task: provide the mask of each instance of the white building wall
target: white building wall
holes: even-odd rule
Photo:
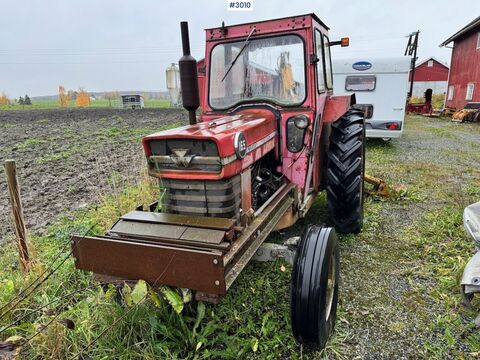
[[[429,88],[433,90],[433,94],[445,94],[447,90],[448,81],[415,81],[413,85],[413,88],[412,95],[416,97],[423,97],[424,95],[425,90]],[[410,87],[410,82],[409,85]]]

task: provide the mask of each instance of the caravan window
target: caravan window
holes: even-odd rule
[[[346,76],[345,89],[348,91],[372,91],[375,89],[376,81],[376,76],[372,75],[358,75],[353,76]]]

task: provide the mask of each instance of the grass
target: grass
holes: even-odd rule
[[[461,139],[470,133],[480,135],[480,127],[458,127],[443,120],[408,117],[404,138],[387,143],[371,140],[367,147],[367,173],[382,177],[391,186],[403,185],[406,189],[402,196],[389,199],[367,198],[364,230],[358,235],[341,235],[341,293],[336,331],[324,352],[309,353],[295,343],[290,333],[289,315],[289,287],[291,267],[282,261],[249,264],[219,305],[183,304],[179,294],[149,292],[139,283],[134,289],[109,287],[106,291],[86,273],[75,271],[72,259],[36,293],[0,322],[4,326],[29,310],[76,289],[87,288],[78,295],[26,318],[22,323],[2,334],[2,341],[13,334],[27,338],[55,316],[73,321],[76,329],[72,330],[55,321],[29,344],[23,346],[25,358],[69,359],[121,316],[125,317],[95,343],[85,354],[96,359],[155,359],[159,358],[222,359],[304,359],[395,358],[403,357],[440,359],[474,357],[480,350],[480,334],[474,329],[473,320],[480,308],[480,302],[475,299],[470,310],[460,304],[459,281],[463,268],[474,250],[462,227],[462,211],[465,206],[478,200],[480,193],[480,172],[475,151],[456,152],[453,146],[466,143]],[[122,214],[159,196],[158,187],[142,172],[138,184],[122,185],[120,173],[110,175],[111,195],[105,195],[99,204],[77,214],[74,219],[62,219],[49,229],[45,236],[32,236],[37,262],[31,273],[25,276],[19,272],[14,245],[10,243],[0,248],[0,303],[5,303],[42,270],[68,241],[71,232],[83,234],[93,226],[91,233],[100,235]],[[307,223],[328,223],[325,207],[326,199],[322,193],[305,218],[292,228],[270,236],[270,240],[278,241],[300,233]],[[120,124],[100,131],[99,135],[115,139],[129,136]],[[438,151],[448,146],[454,150],[447,154]],[[142,303],[132,308],[135,301]]]
[[[44,144],[48,142],[45,140],[33,138],[30,138],[21,143],[16,146],[17,149],[22,149],[34,147],[35,145]]]
[[[44,156],[37,158],[36,162],[39,164],[44,164],[48,162],[55,161],[64,160],[70,158],[70,157],[73,153],[73,151],[71,150],[64,150],[45,156]]]
[[[444,105],[445,95],[443,94],[433,94],[432,97],[432,107],[435,109],[442,109]],[[413,96],[411,99],[412,104],[413,103],[422,103],[426,100],[421,96],[416,96],[418,97]]]
[[[284,315],[288,310],[288,292],[284,291],[281,302],[275,289],[280,285],[288,287],[289,273],[281,270],[281,262],[266,264],[255,264],[247,270],[221,306],[190,304],[185,305],[181,314],[177,314],[166,299],[148,296],[147,301],[126,317],[88,352],[88,356],[122,359],[191,358],[198,356],[205,358],[234,358],[255,354],[263,354],[268,358],[276,358],[277,353],[289,353],[295,358],[297,346],[290,337],[288,330],[288,322]],[[63,303],[46,313],[31,317],[19,326],[7,331],[4,337],[15,334],[27,338],[59,312],[61,320],[67,318],[75,322],[75,330],[71,331],[56,322],[32,342],[31,347],[25,346],[24,357],[63,358],[77,352],[94,337],[108,327],[116,317],[123,315],[130,307],[118,303],[115,299],[119,296],[125,299],[126,288],[119,290],[112,288],[105,292],[99,285],[94,283],[87,274],[75,270],[71,260],[37,294],[2,321],[3,325],[35,307],[48,302],[62,294],[89,286],[80,296]],[[116,196],[107,196],[101,205],[78,215],[74,221],[65,219],[49,229],[48,236],[32,238],[39,261],[26,280],[17,270],[0,281],[10,289],[0,294],[0,303],[4,303],[16,293],[50,262],[54,254],[68,242],[68,233],[84,233],[93,225],[92,233],[101,233],[112,224],[119,215],[130,210],[140,203],[147,203],[158,196],[158,188],[144,176],[138,186],[128,187]],[[0,252],[0,265],[9,272],[17,267],[14,246],[10,244]],[[278,324],[285,330],[278,334]],[[255,276],[260,271],[266,276]]]
[[[9,105],[4,105],[0,106],[0,110],[20,110],[43,109],[55,109],[60,108],[59,104],[57,100],[42,100],[36,101],[32,101],[32,105],[24,106],[13,103]],[[166,108],[170,107],[170,100],[154,99],[150,100],[145,100],[144,102],[145,108]],[[109,103],[109,101],[105,99],[100,99],[90,102],[89,108],[104,108],[117,107],[116,102]],[[71,100],[67,108],[76,108],[75,101]]]

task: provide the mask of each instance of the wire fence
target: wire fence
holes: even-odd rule
[[[32,294],[55,273],[59,270],[62,265],[69,259],[73,252],[73,248],[65,255],[65,253],[66,250],[70,247],[70,243],[66,243],[61,249],[54,257],[54,258],[46,269],[39,275],[25,288],[18,294],[0,308],[1,313],[0,316],[0,320],[2,319],[17,306],[26,299]],[[98,224],[96,223],[90,227],[80,240],[80,241]],[[61,260],[59,264],[55,265],[57,261],[62,257],[62,254],[66,256]]]
[[[64,265],[73,253],[73,248],[65,256],[65,251],[70,244],[69,242],[56,254],[48,267],[25,288],[0,308],[4,312],[0,315],[0,319],[4,318],[7,314],[15,310],[21,302],[29,297],[43,284]],[[60,296],[48,302],[28,311],[21,316],[0,329],[0,334],[2,334],[18,325],[24,320],[30,316],[43,310],[56,303],[62,302],[62,304],[75,296],[82,294],[89,290],[93,290],[93,286],[89,285]],[[112,321],[107,327],[80,349],[81,350],[70,358],[75,359],[84,359],[89,358],[83,355],[89,350],[103,337],[125,318],[142,304],[144,303],[148,296],[148,290],[144,295],[129,308],[119,316]],[[66,311],[58,311],[47,323],[43,324],[31,335],[25,339],[19,352],[18,356],[24,355],[28,350],[24,344],[29,344],[33,347],[32,341],[40,334],[44,332],[55,322],[60,322],[59,317]],[[155,288],[168,269],[175,256],[176,255],[172,255],[165,268],[155,281],[151,286]],[[95,222],[84,234],[77,244],[90,233],[97,224]],[[61,259],[59,263],[56,262]]]

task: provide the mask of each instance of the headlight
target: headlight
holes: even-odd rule
[[[245,157],[247,149],[247,143],[244,134],[240,132],[239,132],[235,134],[234,141],[234,146],[235,152],[238,158],[241,159]]]
[[[286,127],[287,148],[289,152],[296,153],[301,151],[304,145],[304,142],[306,131],[310,123],[310,121],[308,117],[304,115],[300,115],[291,117],[287,120]]]
[[[297,128],[302,129],[306,129],[309,125],[309,120],[306,116],[302,115],[294,117],[294,123]]]

